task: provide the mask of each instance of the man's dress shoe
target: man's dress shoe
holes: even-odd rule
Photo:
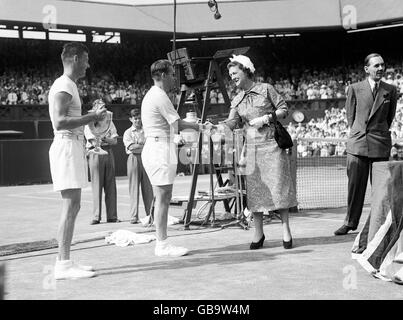
[[[344,225],[338,229],[333,233],[336,235],[344,235],[348,233],[349,231],[353,231],[357,229],[355,228],[350,227],[348,226]]]

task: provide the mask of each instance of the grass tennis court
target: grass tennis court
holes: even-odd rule
[[[8,187],[0,187],[0,197],[2,201],[1,216],[0,243],[5,244],[38,240],[45,240],[54,238],[57,232],[57,228],[61,206],[60,195],[52,191],[52,184],[33,185]],[[317,166],[297,166],[297,188],[298,208],[302,210],[311,209],[319,209],[345,207],[347,202],[347,178],[345,165],[330,165],[328,160],[327,165]],[[108,230],[111,225],[103,223],[96,228],[89,225],[92,209],[91,187],[86,187],[82,193],[82,204],[76,227],[78,233],[83,233]],[[117,180],[118,196],[118,217],[125,222],[129,221],[129,208],[128,179],[120,176]],[[176,177],[172,196],[189,196],[191,181],[191,176]],[[209,191],[209,175],[201,175],[198,180],[197,191]],[[181,218],[186,206],[170,206],[170,215]],[[225,214],[221,200],[216,207],[216,219]],[[197,219],[197,209],[204,204],[200,201],[192,214],[192,219]],[[368,204],[370,199],[370,185],[368,185],[365,203]],[[140,204],[141,216],[145,215],[142,200]],[[28,226],[32,223],[36,225],[34,229]],[[119,227],[127,227],[126,222]],[[326,159],[318,159],[322,162]],[[105,212],[103,207],[103,219]],[[226,179],[226,175],[222,178]]]

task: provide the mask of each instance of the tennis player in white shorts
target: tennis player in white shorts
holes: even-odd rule
[[[56,261],[54,274],[55,280],[82,278],[94,277],[93,267],[76,264],[70,258],[70,249],[76,217],[80,209],[81,197],[81,188],[87,186],[88,176],[85,154],[83,128],[85,124],[103,119],[106,113],[105,107],[83,116],[81,114],[81,104],[77,88],[76,81],[85,76],[86,70],[89,66],[88,57],[88,50],[86,46],[80,43],[68,43],[64,45],[61,57],[63,64],[64,72],[62,76],[55,80],[49,92],[49,112],[54,132],[54,139],[49,151],[50,168],[54,190],[60,192],[63,200],[62,211],[58,233],[59,252]]]
[[[141,115],[146,141],[142,153],[142,161],[146,172],[152,185],[155,198],[155,214],[156,236],[157,238],[155,250],[155,255],[160,256],[171,256],[176,257],[188,254],[188,249],[171,245],[167,240],[167,221],[169,204],[172,197],[172,190],[177,168],[177,144],[179,140],[178,130],[191,129],[198,131],[202,130],[207,126],[200,124],[195,124],[181,120],[167,94],[175,88],[175,79],[173,65],[167,60],[158,60],[151,65],[151,74],[154,84],[144,97],[141,108]]]

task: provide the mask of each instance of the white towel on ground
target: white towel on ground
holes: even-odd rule
[[[120,247],[123,247],[136,244],[141,244],[150,242],[157,239],[155,235],[139,234],[130,231],[124,230],[118,230],[107,236],[105,238],[106,243],[110,244],[114,244]]]

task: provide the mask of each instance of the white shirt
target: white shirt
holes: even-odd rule
[[[126,154],[130,154],[133,152],[128,149],[130,145],[135,144],[142,144],[142,146],[145,142],[144,132],[143,128],[135,129],[137,128],[133,125],[125,131],[123,137],[123,141],[125,148]],[[134,151],[134,153],[139,154],[141,153],[142,149],[139,148]]]
[[[126,91],[122,89],[118,89],[116,92],[116,97],[118,98],[122,98],[126,95]]]
[[[308,100],[309,99],[315,99],[315,97],[313,89],[309,88],[306,92]]]
[[[8,94],[7,99],[9,102],[9,104],[16,104],[18,99],[17,94],[14,92],[12,92]]]
[[[28,96],[28,95],[24,90],[21,94],[21,98],[22,102],[28,102],[29,97]]]
[[[85,137],[87,141],[86,146],[87,148],[91,148],[93,146],[91,142],[88,140],[92,139],[96,139],[96,137],[91,131],[88,125],[85,125],[84,131]],[[110,138],[110,139],[118,137],[117,131],[113,121],[110,123],[110,127],[109,129],[105,135],[105,137]],[[102,146],[108,145],[108,143],[104,142],[102,142],[101,145]]]
[[[369,77],[368,76],[368,81],[370,85],[371,89],[372,93],[373,92],[375,84],[375,81],[373,80]],[[378,81],[378,91],[379,89],[380,81]]]
[[[83,129],[83,125],[73,129],[56,130],[54,125],[53,112],[55,101],[55,95],[59,92],[64,92],[70,95],[72,98],[69,103],[67,112],[67,116],[72,117],[80,117],[82,114],[81,106],[81,102],[78,91],[76,83],[67,76],[63,75],[56,79],[50,88],[48,100],[49,102],[49,113],[52,124],[53,129],[55,134],[70,134],[82,136],[84,128]]]
[[[154,85],[150,89],[144,97],[141,106],[141,116],[145,137],[171,137],[171,125],[180,118],[169,98],[165,91]]]

